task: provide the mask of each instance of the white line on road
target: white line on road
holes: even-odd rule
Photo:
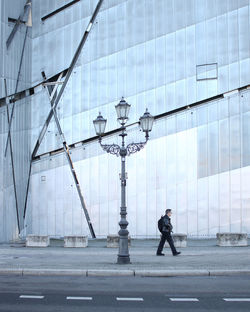
[[[250,302],[250,298],[223,298],[224,301],[233,302]]]
[[[29,295],[20,295],[19,298],[28,299],[42,299],[45,297],[43,296]]]
[[[200,301],[196,298],[168,298],[172,301],[176,301],[185,302],[195,302]]]
[[[142,298],[125,298],[117,297],[116,300],[119,301],[144,301],[144,299]]]
[[[69,296],[65,298],[68,300],[91,300],[94,298],[90,297],[75,297]]]

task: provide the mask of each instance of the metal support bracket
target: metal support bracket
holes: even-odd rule
[[[76,52],[75,53],[69,68],[67,71],[64,81],[57,97],[51,102],[52,106],[44,125],[40,133],[33,151],[32,155],[32,159],[35,157],[43,138],[45,134],[51,119],[53,115],[53,111],[57,106],[61,98],[67,84],[72,72],[75,65],[81,53],[83,46],[84,46],[90,32],[90,25],[92,26],[96,18],[102,4],[104,0],[99,0],[99,1],[91,18],[88,26],[86,30],[83,35]]]
[[[11,161],[12,171],[13,181],[14,191],[15,199],[16,211],[17,219],[18,231],[20,234],[20,226],[19,217],[18,204],[17,195],[16,186],[15,171],[14,164],[13,153],[12,144],[11,135],[9,140],[10,144],[10,151]],[[8,95],[6,79],[4,79],[5,91],[6,96],[6,100],[7,118],[8,124],[10,124],[9,108],[8,105]],[[5,156],[6,158],[6,155]]]
[[[81,190],[79,181],[76,174],[70,155],[69,150],[69,148],[63,133],[58,119],[57,114],[55,109],[53,109],[53,114],[57,127],[63,146],[66,157],[73,177],[76,187],[81,204],[83,210],[87,221],[92,238],[96,238],[95,234],[89,215]],[[57,81],[58,83],[54,85],[53,91],[51,85],[49,91],[49,86],[47,85],[44,86],[47,92],[48,96],[51,106],[53,105],[52,102],[51,98],[53,98],[54,89],[57,89],[58,85],[59,81],[60,78],[61,80],[61,75]]]
[[[14,27],[8,38],[6,42],[7,49],[8,49],[18,29],[20,24],[21,24],[24,17],[27,11],[31,4],[31,0],[27,0],[25,5],[24,8],[23,12],[18,18],[15,23]]]

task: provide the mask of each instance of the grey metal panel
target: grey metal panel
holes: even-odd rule
[[[208,175],[208,143],[207,126],[205,125],[206,126],[201,126],[197,128],[197,150],[198,164],[197,162],[198,170],[198,176],[199,178],[204,177]]]
[[[220,15],[225,14],[223,13],[227,12],[228,8],[228,0],[219,0],[221,1],[217,1],[217,14]]]
[[[157,18],[155,20],[155,27],[156,37],[163,36],[166,32],[166,14],[165,16],[166,1],[162,0],[160,0],[155,2],[155,16],[157,16]]]
[[[249,6],[245,6],[247,7],[240,8],[238,11],[238,20],[239,38],[239,42],[238,40],[239,46],[239,59],[242,60],[250,57],[250,53],[249,32]]]
[[[249,112],[250,110],[250,95],[248,91],[246,92],[244,92],[240,93],[240,97],[238,94],[239,101],[241,114],[242,113]]]
[[[215,236],[219,231],[220,217],[220,213],[219,209],[220,205],[219,198],[219,175],[214,175],[209,177],[209,182],[208,180],[209,186],[208,194],[209,210],[209,235],[213,235]]]
[[[147,232],[146,233],[147,237],[152,233],[155,231],[155,223],[152,222],[152,217],[154,217],[155,213],[155,206],[151,205],[152,202],[156,203],[156,185],[157,181],[156,176],[156,167],[157,165],[156,160],[157,158],[156,153],[157,147],[159,147],[160,142],[156,140],[155,140],[151,142],[151,144],[146,146],[145,151],[146,149],[146,159],[147,159],[145,168],[147,173],[146,195],[146,218],[147,216],[146,223],[146,228]]]
[[[175,81],[175,33],[174,33],[166,36],[166,83],[168,84],[174,81]]]
[[[183,28],[185,28],[186,24],[187,24],[186,19],[186,6],[190,6],[185,1],[181,0],[175,0],[174,2],[173,0],[174,10],[174,18],[175,22],[174,25],[176,30]]]
[[[250,192],[249,187],[249,183],[250,167],[248,166],[249,167],[242,168],[241,172],[242,190],[241,188],[242,194],[241,192],[242,204],[242,210],[241,214],[242,218],[242,229],[241,227],[242,232],[249,232],[250,220],[250,205],[249,194]]]
[[[233,232],[241,232],[241,177],[240,170],[234,170],[230,172],[230,196],[231,202],[230,204],[231,208],[230,217],[231,215],[230,226],[230,230]]]
[[[250,129],[250,112],[247,112],[242,115],[242,165],[245,166],[249,166],[250,162],[250,147],[249,143]]]
[[[184,79],[182,78],[186,77],[186,64],[185,60],[186,60],[185,56],[186,46],[186,30],[184,29],[176,32],[175,42],[176,48],[176,63],[175,65],[176,73],[175,77],[176,81],[179,80]]]
[[[148,41],[154,38],[155,36],[155,17],[156,19],[154,12],[155,12],[154,5],[155,1],[153,0],[144,0],[141,2],[145,2],[145,41]],[[138,2],[137,0],[136,2]]]
[[[160,86],[165,85],[166,79],[166,73],[165,75],[166,67],[166,54],[165,47],[166,49],[165,40],[165,36],[163,36],[161,37],[156,39],[155,44],[155,67],[156,75],[155,80],[156,78],[155,84],[156,86]],[[137,93],[139,91],[138,89]]]
[[[218,158],[219,146],[218,135],[219,133],[218,128],[218,124],[217,122],[213,122],[208,124],[208,174],[210,175],[214,175],[218,173],[219,171],[219,162]]]
[[[190,235],[197,236],[198,234],[198,211],[197,190],[197,180],[195,179],[196,180],[191,180],[187,185],[187,195],[188,215],[188,234]]]
[[[239,105],[240,101],[240,97],[237,95],[239,94],[235,95],[234,95],[229,98],[229,115],[232,116],[240,113],[240,109]]]
[[[165,2],[165,16],[169,17],[166,20],[166,34],[168,34],[174,31],[175,27],[174,6],[174,1],[172,0]]]
[[[229,69],[228,64],[227,66],[219,67],[218,70],[218,93],[220,94],[228,91],[229,89]]]
[[[208,179],[206,178],[204,179],[199,179],[197,183],[197,215],[198,231],[198,235],[200,236],[207,235],[209,227],[209,218],[208,197]]]
[[[230,166],[229,161],[230,157],[229,152],[230,151],[229,146],[229,123],[228,119],[224,119],[219,121],[219,166],[220,172],[230,171],[229,170]]]
[[[150,77],[150,79],[145,79],[145,87],[148,91],[149,90],[155,87],[155,45],[155,41],[153,40],[146,42],[145,47],[145,73],[146,77]]]
[[[229,105],[228,98],[227,98],[220,100],[218,103],[218,118],[221,119],[227,118],[229,115]]]
[[[217,57],[219,66],[224,66],[222,65],[228,64],[228,26],[227,15],[225,14],[217,17]],[[217,1],[217,4],[221,2],[219,1]]]
[[[118,74],[119,72],[119,76],[117,77],[123,77],[123,79],[118,79],[117,86],[117,93],[119,97],[123,96],[127,94],[126,89],[126,79],[125,81],[126,73],[126,60],[127,54],[126,56],[126,51],[122,51],[117,54],[117,65],[119,69]],[[141,75],[143,76],[143,72]]]
[[[186,93],[186,81],[184,80],[180,80],[175,83],[175,89],[176,87],[175,94],[175,106],[176,108],[186,106],[187,102]]]
[[[195,27],[196,45],[196,63],[197,65],[201,64],[205,64],[207,63],[206,58],[206,23],[202,21],[203,22],[196,23]]]
[[[193,128],[195,129],[190,129],[186,131],[186,144],[187,148],[186,150],[186,154],[187,168],[186,166],[187,174],[187,182],[188,184],[192,181],[196,180],[198,175],[197,172],[197,146],[197,129]]]
[[[108,57],[108,80],[108,86],[107,90],[108,92],[107,99],[108,97],[108,102],[111,102],[118,98],[117,93],[117,80],[118,75],[117,64],[117,55],[115,54],[113,54]]]
[[[117,16],[116,27],[117,43],[117,47],[118,51],[124,49],[126,45],[126,41],[124,39],[126,35],[126,2],[123,2],[117,6]]]
[[[206,0],[205,9],[206,7],[206,18],[208,19],[212,18],[217,15],[217,4],[218,0]]]
[[[218,103],[216,100],[215,102],[210,104],[208,107],[208,120],[209,124],[211,122],[217,121],[218,119]]]
[[[144,44],[139,44],[136,49],[136,89],[137,93],[143,92],[145,89],[145,77],[146,79],[145,70],[145,44],[143,43]],[[124,70],[124,63],[123,61],[121,65],[121,73],[119,70],[119,75],[123,76],[122,73]],[[119,82],[120,79],[118,79],[118,87],[120,83],[124,85],[124,82]],[[123,55],[121,54],[120,54],[121,56]],[[121,88],[124,89],[124,88],[125,87]],[[120,89],[119,87],[118,90]]]
[[[155,92],[155,110],[158,112],[162,112],[162,113],[166,111],[167,110],[166,97],[166,90],[165,86],[163,86],[161,87],[156,89]],[[166,133],[164,132],[165,133],[161,135],[163,135]]]
[[[146,31],[145,22],[146,14],[144,13],[146,9],[145,6],[145,2],[144,0],[142,1],[131,1],[133,2],[135,6],[134,10],[136,18],[131,13],[131,11],[127,11],[127,18],[129,14],[130,15],[131,15],[133,19],[133,21],[131,25],[135,27],[132,28],[132,32],[128,31],[127,34],[127,40],[130,36],[134,37],[135,42],[133,43],[136,44],[141,43],[145,41]],[[154,26],[153,31],[155,28],[155,14],[151,12],[153,20]],[[129,2],[127,2],[127,7],[128,9]]]
[[[216,40],[217,34],[217,20],[216,18],[212,18],[212,19],[207,20],[206,25],[206,35],[207,39],[206,46],[207,51],[206,56],[206,62],[207,64],[216,63],[217,61],[217,44]]]
[[[248,57],[248,59],[241,61],[240,62],[240,86],[249,84],[249,78],[250,64],[250,60]]]
[[[186,28],[186,53],[185,57],[186,65],[186,77],[191,77],[196,75],[195,69],[196,67],[196,63],[195,52],[196,48],[195,41],[195,26],[193,25]],[[191,103],[192,101],[188,102]]]
[[[187,132],[185,131],[181,131],[183,132],[179,132],[176,137],[176,164],[177,162],[176,171],[176,175],[177,183],[184,183],[187,179],[187,165],[188,167],[187,160]]]
[[[235,11],[229,12],[228,15],[228,51],[229,63],[232,63],[238,61],[239,55],[238,44],[239,40],[238,35],[238,12],[236,9]]]
[[[131,96],[131,95],[136,93],[136,65],[136,47],[133,47],[126,50],[126,69],[127,67],[126,74],[126,87],[125,92],[126,90],[126,96]]]
[[[230,170],[234,170],[235,169],[240,168],[241,164],[241,139],[240,120],[240,116],[236,115],[237,116],[230,117]]]
[[[230,179],[230,174],[229,172],[225,172],[219,175],[219,195],[220,215],[220,226],[219,231],[222,232],[229,232],[230,230],[230,218],[231,220],[230,211],[230,191],[229,187]]]
[[[238,88],[240,85],[240,67],[238,62],[234,63],[229,65],[229,90],[232,90]]]
[[[176,227],[175,231],[178,233],[182,232],[187,233],[187,227],[188,223],[187,221],[188,217],[187,206],[188,199],[187,201],[187,183],[180,183],[178,184],[177,185],[177,203],[176,212],[174,211],[173,210],[174,214],[177,213]]]

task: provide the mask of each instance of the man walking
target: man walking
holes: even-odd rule
[[[163,248],[166,241],[168,242],[172,251],[173,256],[176,256],[180,254],[182,252],[177,252],[176,248],[175,248],[173,240],[171,234],[173,227],[171,223],[171,219],[170,218],[172,214],[171,209],[166,209],[165,215],[162,218],[162,226],[161,231],[162,235],[161,238],[157,251],[156,255],[159,256],[164,256],[164,253],[162,253]]]

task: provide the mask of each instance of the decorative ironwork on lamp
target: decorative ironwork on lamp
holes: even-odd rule
[[[127,229],[128,223],[126,219],[127,212],[126,205],[126,180],[127,178],[125,170],[125,161],[126,157],[141,150],[146,144],[149,138],[149,133],[152,129],[154,118],[148,111],[148,108],[142,117],[141,115],[139,120],[142,131],[145,132],[145,142],[133,143],[128,144],[126,148],[125,143],[125,137],[127,136],[126,129],[125,125],[128,119],[129,112],[131,105],[127,103],[123,96],[120,101],[115,107],[117,114],[118,120],[121,125],[121,132],[122,142],[121,146],[114,144],[109,145],[107,144],[102,144],[102,136],[105,130],[107,120],[102,117],[101,113],[99,113],[99,116],[93,121],[96,133],[99,137],[99,142],[104,151],[117,156],[121,156],[121,206],[120,211],[121,219],[119,223],[120,227],[119,233],[119,251],[117,261],[118,264],[130,264],[130,259],[128,247],[128,235],[129,233]]]

